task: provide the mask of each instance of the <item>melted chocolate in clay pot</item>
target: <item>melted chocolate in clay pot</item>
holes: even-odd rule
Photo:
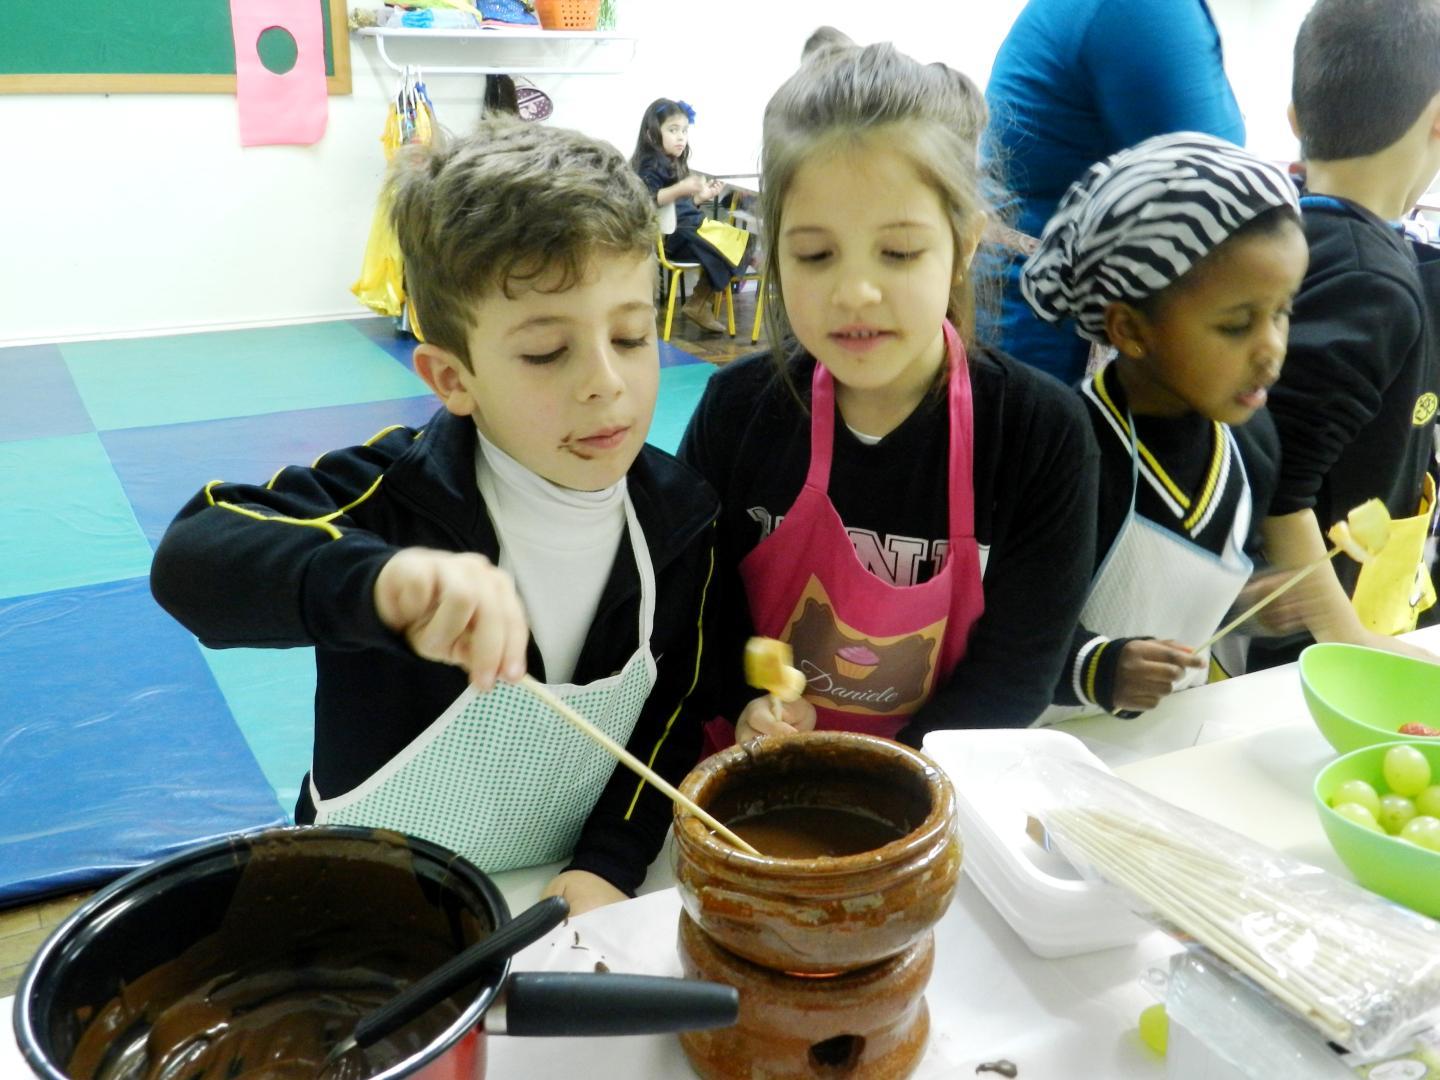
[[[315,1080],[330,1049],[351,1032],[357,1020],[485,934],[487,929],[473,913],[436,906],[414,871],[410,852],[398,836],[388,843],[347,840],[300,843],[282,833],[255,843],[217,928],[174,957],[129,982],[88,1021],[69,1062],[68,1074],[83,1080]],[[467,989],[363,1052],[345,1056],[324,1074],[325,1080],[362,1080],[413,1056],[452,1024],[475,995]]]
[[[681,1034],[681,1044],[702,1080],[811,1080],[853,1078],[898,1080],[911,1074],[923,1054],[930,1026],[924,994],[934,963],[934,925],[951,901],[961,862],[953,789],[941,771],[923,755],[887,740],[847,732],[819,732],[728,749],[703,761],[680,786],[683,792],[760,849],[759,857],[737,850],[677,808],[674,834],[677,883],[684,907],[677,938],[685,975],[735,986],[740,991],[740,1018],[731,1029]]]
[[[824,807],[778,807],[727,823],[732,830],[767,856],[790,859],[806,859],[847,856],[874,850],[902,837],[904,833],[887,820],[853,810]]]

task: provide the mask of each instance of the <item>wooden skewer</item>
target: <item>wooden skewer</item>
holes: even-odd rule
[[[531,676],[526,674],[518,683],[548,706],[573,726],[598,743],[627,767],[663,793],[684,810],[696,817],[730,843],[748,853],[759,856],[759,851],[679,791],[578,712],[572,709]]]
[[[776,694],[772,692],[768,694],[768,702],[770,715],[773,720],[778,723],[786,723],[782,699]]]
[[[1235,629],[1267,605],[1294,586],[1314,571],[1341,552],[1341,547],[1335,546],[1326,555],[1299,570],[1288,580],[1217,631],[1212,636],[1191,650],[1197,653],[1209,647]]]
[[[1088,815],[1088,819],[1103,829],[1122,838],[1128,851],[1146,861],[1159,860],[1169,863],[1171,876],[1215,884],[1236,894],[1248,880],[1246,874],[1232,862],[1222,862],[1215,854],[1179,840],[1156,829],[1130,821],[1112,813],[1091,810],[1068,812]],[[1436,935],[1387,921],[1382,941],[1394,943],[1396,953],[1409,968],[1411,956],[1434,953]],[[1309,922],[1310,909],[1293,903],[1294,898],[1285,891],[1266,889],[1265,895],[1275,908],[1302,923]],[[1384,950],[1373,948],[1366,952],[1364,960],[1370,964],[1387,955]],[[1347,958],[1347,976],[1354,975],[1353,958]]]
[[[1337,926],[1332,915],[1320,917],[1284,886],[1276,888],[1236,866],[1216,862],[1216,853],[1209,848],[1109,811],[1076,808],[1055,811],[1054,826],[1091,866],[1150,905],[1157,915],[1225,960],[1336,1041],[1347,1042],[1358,1024],[1369,1024],[1380,1006],[1366,999],[1366,987],[1403,988],[1404,999],[1432,1001],[1438,984],[1434,972],[1416,972],[1416,958],[1434,954],[1433,934],[1421,934],[1401,921],[1384,917],[1372,922],[1361,909],[1348,912],[1360,922]],[[1394,1000],[1384,1008],[1403,1011],[1413,1005]],[[1351,947],[1358,939],[1367,941],[1363,951]],[[1258,934],[1256,917],[1268,928]]]
[[[1217,922],[1204,910],[1194,906],[1195,897],[1162,882],[1105,840],[1092,833],[1085,842],[1115,879],[1152,905],[1156,911],[1247,975],[1325,1032],[1329,1037],[1343,1040],[1352,1033],[1349,1023],[1325,1003],[1330,998],[1298,969],[1292,969],[1280,976],[1223,922]],[[1080,823],[1072,818],[1068,823],[1074,826]]]

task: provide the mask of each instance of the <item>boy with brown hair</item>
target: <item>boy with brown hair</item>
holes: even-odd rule
[[[414,350],[415,369],[444,404],[424,429],[388,428],[361,446],[324,454],[311,468],[287,467],[261,487],[213,481],[184,507],[157,550],[151,584],[157,599],[208,646],[316,647],[317,681],[314,757],[296,809],[296,821],[392,828],[441,843],[493,871],[570,858],[545,893],[566,895],[572,914],[622,898],[640,884],[668,829],[669,803],[514,683],[528,671],[673,783],[697,760],[701,732],[686,703],[699,666],[700,623],[718,501],[701,480],[669,455],[645,444],[659,382],[653,308],[655,211],[648,193],[614,148],[575,132],[497,119],[455,145],[418,148],[398,163],[389,185],[408,285],[425,342]]]
[[[1440,0],[1317,0],[1296,39],[1290,121],[1300,141],[1307,176],[1301,202],[1311,261],[1291,319],[1287,362],[1268,403],[1282,439],[1281,479],[1265,529],[1267,552],[1278,565],[1301,566],[1325,555],[1324,531],[1369,497],[1383,500],[1395,522],[1390,541],[1380,557],[1362,566],[1343,559],[1321,570],[1305,602],[1322,610],[1315,636],[1438,658],[1390,636],[1415,628],[1418,613],[1435,602],[1425,550],[1434,508],[1434,419],[1440,383],[1440,264],[1437,249],[1411,245],[1398,226],[1440,171]],[[1251,667],[1293,660],[1310,638],[1258,639],[1252,647]]]

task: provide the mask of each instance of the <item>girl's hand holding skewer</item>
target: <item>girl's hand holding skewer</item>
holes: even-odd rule
[[[790,702],[782,702],[770,695],[762,697],[757,697],[747,704],[737,720],[736,729],[736,740],[743,744],[762,736],[787,736],[812,731],[816,724],[815,707],[803,698]]]
[[[737,720],[736,731],[737,741],[744,743],[762,735],[790,735],[814,729],[816,722],[815,708],[802,697],[806,682],[804,674],[793,666],[793,652],[788,644],[771,638],[756,637],[747,642],[744,659],[745,678],[749,685],[768,691],[767,696],[750,701]]]

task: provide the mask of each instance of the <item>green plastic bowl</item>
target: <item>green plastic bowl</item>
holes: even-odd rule
[[[1340,816],[1328,804],[1338,785],[1353,778],[1367,781],[1383,795],[1387,789],[1383,779],[1382,763],[1386,751],[1398,742],[1418,748],[1430,762],[1435,783],[1440,783],[1440,740],[1413,739],[1373,745],[1347,753],[1323,768],[1314,782],[1314,795],[1321,824],[1335,852],[1361,885],[1382,896],[1428,916],[1440,918],[1440,852],[1432,852],[1404,840],[1375,832]]]
[[[1307,706],[1324,738],[1340,753],[1408,737],[1397,732],[1406,723],[1419,723],[1440,729],[1440,665],[1389,652],[1341,643],[1317,643],[1303,650],[1299,660],[1300,681]]]

